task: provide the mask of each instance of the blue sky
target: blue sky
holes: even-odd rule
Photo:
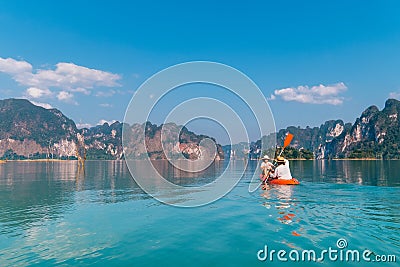
[[[262,1],[234,3],[230,1],[164,1],[156,2],[140,1],[67,1],[62,3],[51,1],[1,1],[0,6],[0,98],[25,97],[37,103],[47,104],[59,109],[77,123],[94,125],[103,120],[122,120],[126,106],[138,86],[153,74],[171,65],[194,60],[208,60],[231,65],[248,75],[260,88],[269,101],[278,128],[289,126],[316,126],[329,119],[342,119],[347,122],[353,122],[367,106],[374,104],[382,108],[387,97],[400,97],[400,3],[396,1]]]

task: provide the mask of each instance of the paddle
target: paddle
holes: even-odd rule
[[[279,156],[281,156],[284,150],[291,142],[293,138],[293,134],[288,133],[285,138],[284,143],[284,144],[281,151],[280,152]],[[266,178],[267,178],[268,178],[270,171],[268,171],[268,172],[265,179],[258,184],[254,189],[249,185],[249,192],[251,193],[257,190],[261,185],[261,184],[265,182]],[[276,165],[277,151],[277,150],[275,151],[274,166]]]
[[[284,143],[284,145],[279,155],[280,156],[281,156],[284,150],[291,142],[294,136],[293,135],[293,134],[288,133],[285,138]]]
[[[288,133],[285,138],[283,147],[282,148],[278,157],[281,156],[284,150],[291,142],[294,136],[293,135],[293,134]],[[257,188],[268,179],[269,175],[271,170],[269,170],[267,174],[263,180],[258,186]],[[276,164],[276,160],[277,156],[276,158],[275,156],[273,165],[275,166]]]

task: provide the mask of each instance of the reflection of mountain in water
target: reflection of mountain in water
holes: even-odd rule
[[[292,174],[302,181],[304,181],[338,183],[350,183],[363,185],[382,186],[400,186],[400,176],[398,172],[400,165],[400,161],[366,160],[331,160],[309,161],[299,161],[293,160],[291,163]]]
[[[75,182],[76,164],[72,164],[72,162],[60,164],[38,163],[31,163],[9,162],[0,166],[1,187],[0,194],[0,221],[2,225],[0,232],[8,232],[12,227],[30,228],[34,223],[39,223],[43,220],[49,220],[57,218],[73,204],[73,196],[75,189]]]
[[[14,227],[25,229],[46,220],[57,219],[74,207],[81,199],[81,194],[87,194],[93,191],[99,192],[95,197],[90,198],[92,202],[108,203],[148,198],[131,178],[124,162],[120,161],[101,161],[87,162],[85,171],[79,170],[75,162],[10,162],[0,165],[0,233],[10,233]]]
[[[166,160],[156,160],[150,161],[149,165],[143,164],[144,162],[140,160],[133,161],[129,161],[130,166],[136,176],[141,177],[149,177],[148,181],[154,183],[154,186],[161,186],[161,180],[159,184],[157,179],[164,179],[176,185],[185,186],[199,186],[207,184],[212,182],[220,176],[226,168],[229,162],[221,161],[213,161],[208,167],[203,170],[199,171],[185,171],[175,166],[170,162]],[[195,170],[196,161],[187,164],[193,164],[193,170]]]
[[[89,201],[95,203],[115,203],[133,200],[141,200],[151,198],[142,191],[132,178],[124,161],[86,161],[85,170],[78,168],[76,162],[69,161],[61,162],[10,162],[0,165],[0,233],[11,233],[16,228],[27,229],[35,225],[44,223],[44,221],[62,218],[64,213],[72,209],[82,201]],[[179,185],[188,186],[207,184],[215,180],[225,169],[228,162],[216,161],[203,171],[199,172],[187,172],[177,169],[164,159],[151,162],[158,173],[171,182]],[[143,168],[142,161],[137,161],[137,169],[144,174],[148,174],[150,170]]]

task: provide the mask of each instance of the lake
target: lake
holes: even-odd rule
[[[386,262],[378,266],[398,266],[400,252],[400,161],[339,161],[290,161],[292,173],[302,184],[298,186],[270,186],[264,191],[259,189],[253,193],[248,192],[250,176],[257,169],[257,162],[251,160],[243,177],[230,193],[213,203],[198,208],[182,208],[165,205],[144,193],[133,180],[124,162],[118,161],[88,161],[84,171],[77,168],[76,162],[8,162],[0,165],[0,266],[242,266],[288,266],[298,259],[297,266],[360,266],[375,265],[365,260],[390,260],[393,254],[398,263]],[[209,182],[227,166],[227,162],[217,162],[212,171],[208,171],[197,177],[174,176],[174,172],[167,174],[169,180],[187,186]],[[343,262],[348,250],[359,251],[360,261]],[[235,178],[243,163],[238,161],[225,170]],[[316,252],[315,261],[301,260],[304,250]],[[334,255],[322,254],[322,250],[337,250],[337,260]],[[160,161],[157,165],[164,166],[166,162]]]

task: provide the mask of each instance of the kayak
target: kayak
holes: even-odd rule
[[[295,178],[293,178],[289,180],[280,179],[276,179],[270,180],[268,182],[269,184],[280,185],[298,185],[301,183]]]

